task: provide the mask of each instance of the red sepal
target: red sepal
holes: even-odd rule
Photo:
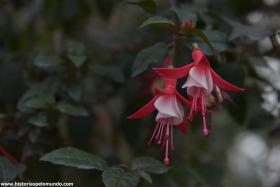
[[[193,67],[193,63],[192,63],[190,64],[189,64],[180,68],[153,68],[154,71],[159,75],[166,78],[175,79],[181,78],[188,75],[190,68]]]
[[[144,117],[148,115],[153,112],[156,108],[155,109],[154,103],[159,96],[155,96],[155,97],[145,105],[144,106],[134,113],[132,115],[128,116],[128,119],[136,119]]]
[[[228,82],[223,79],[222,79],[211,67],[210,70],[214,83],[221,88],[225,90],[239,92],[239,91],[243,91],[246,89],[240,88]]]

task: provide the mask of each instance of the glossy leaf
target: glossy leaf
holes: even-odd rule
[[[139,175],[147,181],[147,182],[152,183],[152,178],[150,174],[144,171],[140,170],[139,172],[138,170]]]
[[[141,28],[152,25],[165,26],[171,27],[174,28],[175,26],[175,22],[172,20],[168,18],[156,16],[152,17],[149,18],[141,24],[140,28]]]
[[[165,56],[167,52],[168,46],[164,43],[157,43],[147,48],[141,50],[137,55],[134,61],[134,62],[132,70],[132,76],[134,77],[142,73],[148,69],[150,65],[154,64],[158,65],[162,63]]]
[[[75,148],[69,147],[65,147],[67,148],[61,148],[53,151],[44,155],[39,159],[42,161],[47,161],[52,163],[55,164],[74,167],[81,169],[91,169],[104,170],[107,166],[106,162],[101,158],[92,154],[85,152]]]
[[[44,94],[31,98],[25,102],[25,105],[31,108],[38,109],[47,108],[52,106],[53,104],[54,106],[55,101],[54,97],[52,95],[48,94]]]
[[[135,159],[132,162],[132,169],[136,170],[140,170],[151,173],[156,174],[162,174],[167,172],[170,168],[171,167],[166,167],[166,166],[162,164],[163,163],[153,158],[149,157],[140,157]]]
[[[68,55],[68,57],[71,61],[76,67],[81,67],[84,63],[86,61],[87,57],[83,55]]]
[[[82,106],[76,103],[69,102],[65,101],[63,101],[59,102],[56,106],[56,109],[63,113],[64,113],[75,116],[85,116],[89,115],[87,110]]]
[[[187,29],[184,33],[188,35],[191,35],[196,36],[202,39],[209,47],[213,52],[216,58],[219,60],[221,59],[219,54],[217,50],[211,41],[205,33],[201,30],[193,28],[189,28],[191,29]]]
[[[103,179],[103,183],[105,184],[105,187],[136,187],[139,181],[139,176],[137,173],[131,172],[127,172],[122,169],[123,168],[117,167],[110,167],[105,170],[102,175]]]
[[[232,40],[243,36],[247,37],[252,40],[260,40],[271,34],[269,31],[254,27],[243,25],[238,23],[234,23],[233,25],[233,29],[229,38],[229,40]]]
[[[217,51],[217,52],[221,52],[225,51],[228,47],[228,40],[227,35],[223,32],[216,30],[205,30],[204,33],[208,38],[211,42],[213,46]],[[206,55],[212,55],[214,54],[213,51],[209,45],[203,40],[201,38],[195,37],[194,40],[198,42],[199,48],[201,48]]]
[[[30,123],[38,127],[46,127],[48,125],[47,120],[46,114],[45,116],[43,113],[40,113],[34,116],[29,119],[29,123]]]
[[[40,54],[34,59],[34,65],[40,68],[50,68],[58,66],[62,64],[63,62],[59,57],[55,56],[52,56]]]

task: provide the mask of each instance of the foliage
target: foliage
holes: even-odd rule
[[[253,135],[262,140],[266,151],[266,155],[272,154],[278,145],[279,127],[279,65],[273,62],[279,62],[279,36],[275,33],[279,27],[278,21],[266,19],[256,22],[249,20],[253,13],[262,13],[264,18],[269,16],[280,6],[270,7],[263,1],[226,0],[222,1],[152,0],[97,0],[93,1],[83,0],[53,1],[33,0],[31,1],[4,1],[0,3],[0,158],[0,181],[67,181],[79,186],[127,187],[132,186],[247,186],[260,186],[266,182],[260,173],[265,173],[262,166],[272,167],[269,163],[269,156],[251,162],[252,154],[244,154],[261,149],[260,143],[254,150],[247,144],[238,157],[238,147],[243,135]],[[192,61],[191,52],[193,43],[197,43],[208,57],[214,70],[230,82],[246,88],[245,94],[224,95],[225,105],[213,109],[220,112],[210,115],[207,123],[211,125],[211,136],[202,138],[198,125],[201,121],[197,118],[189,127],[189,132],[185,135],[176,134],[174,141],[176,145],[171,166],[166,168],[160,161],[162,156],[157,154],[154,146],[146,147],[145,144],[154,126],[154,119],[148,117],[142,120],[129,121],[126,117],[151,98],[155,89],[161,86],[161,80],[152,73],[151,67],[161,67],[166,56],[171,54],[177,67],[184,65]],[[248,175],[238,175],[240,162],[245,167],[251,168]],[[253,163],[263,163],[259,165]]]

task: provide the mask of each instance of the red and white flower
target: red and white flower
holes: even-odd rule
[[[174,150],[173,137],[173,127],[178,127],[181,131],[185,133],[187,129],[186,128],[186,121],[184,113],[183,105],[191,106],[191,102],[187,100],[177,92],[176,88],[177,80],[175,79],[164,79],[165,83],[165,87],[164,90],[156,90],[156,94],[154,98],[148,103],[133,114],[128,117],[130,119],[136,119],[144,117],[156,110],[158,111],[155,121],[156,122],[156,126],[150,139],[148,142],[148,144],[154,143],[161,144],[162,148],[165,148],[164,164],[169,165],[169,159],[168,155],[169,151],[169,145],[171,150]]]
[[[183,86],[183,88],[187,88],[187,94],[190,96],[192,104],[191,105],[191,109],[189,119],[192,120],[194,113],[200,112],[202,114],[203,122],[203,131],[204,135],[208,135],[209,133],[206,122],[206,100],[207,96],[213,92],[214,88],[218,88],[222,90],[235,91],[243,91],[244,89],[238,87],[228,82],[223,79],[211,68],[208,60],[204,54],[201,49],[197,48],[192,51],[192,57],[194,62],[183,67],[179,68],[154,68],[155,72],[161,76],[168,78],[177,79],[186,76],[188,76],[187,80]]]

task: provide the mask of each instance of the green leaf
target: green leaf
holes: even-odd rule
[[[118,167],[110,167],[105,170],[102,175],[103,179],[103,183],[105,184],[105,187],[136,187],[139,181],[139,176],[137,173],[131,172],[125,172],[122,168]]]
[[[80,85],[77,84],[79,83],[71,83],[67,85],[66,90],[66,91],[71,98],[76,101],[80,101],[80,100],[82,96],[82,94],[81,89],[82,89]]]
[[[167,167],[164,165],[159,161],[153,158],[147,157],[141,157],[134,159],[132,162],[132,169],[135,170],[140,170],[151,173],[156,174],[162,174],[167,172],[170,168],[171,167]]]
[[[58,88],[58,82],[50,78],[47,79],[43,81],[43,82],[32,85],[31,86],[23,95],[17,104],[17,108],[22,112],[30,113],[34,111],[34,109],[42,109],[46,108],[51,107],[55,104],[55,99],[53,95],[54,95]]]
[[[0,157],[0,181],[3,182],[11,182],[14,178],[20,174],[25,170],[25,166],[20,164],[15,165],[10,162],[10,161],[3,157]]]
[[[96,65],[93,66],[93,70],[95,74],[108,78],[119,83],[123,83],[125,79],[122,69],[120,67],[113,65],[115,66],[108,66],[96,64]]]
[[[213,44],[208,37],[204,32],[198,29],[192,28],[188,28],[190,29],[185,30],[184,34],[189,35],[193,35],[198,37],[202,39],[209,47],[213,52],[216,58],[220,61],[221,58],[217,50],[214,46]]]
[[[165,43],[160,43],[162,42],[158,43],[157,43],[147,48],[141,50],[137,55],[134,61],[134,64],[132,68],[132,76],[134,77],[142,73],[148,69],[150,65],[154,64],[158,65],[162,63],[164,58],[166,55],[168,47]]]
[[[140,170],[138,172],[140,176],[144,178],[147,182],[152,183],[152,179],[150,174],[144,171]]]
[[[64,113],[75,116],[87,116],[89,115],[87,110],[82,106],[76,103],[68,102],[66,101],[62,101],[60,102],[56,105],[56,109],[63,113]]]
[[[168,18],[156,16],[152,17],[151,17],[146,20],[141,24],[140,28],[141,28],[152,25],[166,26],[173,27],[174,29],[175,25],[175,22],[172,20]]]
[[[42,109],[50,107],[55,104],[55,100],[53,96],[54,95],[46,94],[42,94],[31,98],[26,101],[25,100],[25,105],[28,107],[36,109]]]
[[[243,25],[238,23],[234,23],[233,25],[233,29],[229,38],[229,40],[233,40],[240,37],[244,36],[247,37],[252,40],[260,40],[271,34],[269,31],[254,27],[250,26]]]
[[[107,166],[106,162],[101,158],[97,156],[88,153],[75,148],[69,147],[65,147],[67,148],[61,148],[53,151],[44,155],[39,159],[42,161],[47,161],[52,163],[55,164],[74,167],[81,169],[91,169],[104,170]]]
[[[47,120],[47,118],[45,114],[41,113],[38,114],[30,118],[28,122],[38,127],[46,127],[48,125]]]
[[[208,38],[211,42],[213,46],[217,51],[217,52],[221,52],[225,51],[228,47],[227,42],[228,39],[226,34],[223,32],[215,30],[206,30],[202,32],[208,37]],[[199,48],[201,48],[206,55],[213,55],[213,51],[207,43],[203,40],[201,38],[195,37],[196,42],[198,42]]]
[[[62,64],[63,62],[59,57],[55,56],[51,56],[40,54],[35,58],[34,63],[34,65],[40,68],[49,68],[58,66]]]
[[[84,63],[86,61],[87,57],[83,55],[67,55],[68,57],[71,61],[76,67],[81,67]]]
[[[146,11],[150,13],[153,13],[153,15],[156,11],[157,6],[155,1],[153,0],[127,0],[127,3],[132,4],[138,5],[139,6],[145,10]]]
[[[244,36],[252,40],[260,40],[271,34],[271,32],[270,31],[259,28],[258,28],[251,26],[244,25],[239,23],[224,16],[221,17],[221,18],[232,27],[232,31],[230,37],[229,35],[229,40],[233,40],[240,37]]]
[[[191,7],[184,5],[182,6],[173,8],[173,10],[176,14],[182,23],[183,22],[188,21],[188,20],[192,20],[193,24],[195,24],[197,20],[197,16],[195,10]]]

